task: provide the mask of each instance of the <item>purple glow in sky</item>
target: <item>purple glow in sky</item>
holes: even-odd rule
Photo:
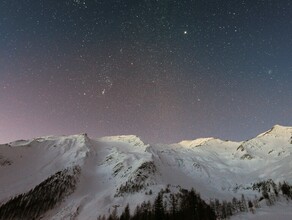
[[[292,5],[289,0],[277,1],[193,1],[189,0],[171,1],[167,0],[155,1],[148,0],[135,2],[87,0],[45,1],[20,0],[10,1],[0,1],[0,143],[46,135],[74,134],[87,132],[92,138],[108,135],[135,134],[148,142],[175,142],[185,139],[212,136],[224,139],[243,140],[270,128],[275,124],[292,125]]]

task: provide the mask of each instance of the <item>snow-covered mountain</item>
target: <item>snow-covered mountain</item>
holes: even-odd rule
[[[98,215],[107,214],[116,206],[120,213],[129,202],[131,210],[144,201],[153,201],[159,191],[167,187],[173,192],[177,192],[179,188],[194,188],[207,201],[214,198],[230,200],[234,197],[240,198],[243,193],[249,199],[260,193],[252,188],[253,184],[270,179],[277,183],[284,181],[292,184],[292,127],[285,127],[277,125],[268,131],[261,134],[250,140],[242,142],[226,141],[214,138],[206,138],[181,142],[169,145],[164,144],[150,145],[144,142],[138,136],[116,136],[91,139],[86,134],[57,137],[44,137],[31,140],[21,140],[0,146],[0,202],[2,206],[12,198],[17,198],[20,194],[27,196],[31,193],[36,197],[46,192],[55,193],[53,185],[59,186],[62,193],[58,194],[59,201],[54,201],[49,204],[50,209],[41,213],[42,219],[96,219]],[[69,190],[61,187],[68,186]]]

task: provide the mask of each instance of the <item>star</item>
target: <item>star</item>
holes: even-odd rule
[[[89,125],[86,132],[97,136],[122,133],[139,135],[147,141],[169,142],[209,135],[241,140],[265,129],[259,121],[254,122],[249,119],[255,116],[265,121],[265,126],[277,123],[291,125],[292,115],[287,113],[292,109],[291,94],[292,72],[290,58],[292,54],[290,37],[292,33],[289,21],[289,0],[277,1],[269,1],[269,11],[265,11],[266,5],[262,0],[252,4],[231,4],[226,7],[225,1],[217,1],[216,6],[210,1],[157,1],[140,1],[136,4],[125,4],[121,1],[113,1],[111,5],[101,1],[78,0],[52,1],[48,4],[35,4],[33,13],[27,14],[31,9],[29,4],[23,4],[15,10],[15,1],[0,1],[0,14],[4,16],[1,22],[0,49],[0,142],[10,139],[15,140],[20,133],[25,138],[39,135],[40,130],[44,135],[49,134],[57,128],[56,135],[63,133],[72,134],[85,129],[76,120]],[[14,119],[20,116],[24,118],[21,122]],[[80,114],[80,109],[86,109],[86,114]],[[7,124],[3,120],[3,115],[7,116]],[[229,128],[217,130],[218,126]],[[25,106],[34,106],[33,111]],[[206,4],[213,7],[206,10]],[[248,126],[254,129],[244,130]],[[62,114],[67,117],[58,118]]]

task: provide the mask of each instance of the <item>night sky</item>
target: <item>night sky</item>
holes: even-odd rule
[[[191,139],[210,136],[234,140],[246,140],[270,128],[275,124],[292,125],[292,0],[138,0],[134,1],[124,0],[0,0],[0,143],[46,135],[67,135],[87,132],[91,137],[99,137],[107,135],[136,134],[147,142],[177,142],[183,139]]]

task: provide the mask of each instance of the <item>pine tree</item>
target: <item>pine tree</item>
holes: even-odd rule
[[[227,216],[232,216],[233,214],[233,212],[232,203],[230,202],[227,203],[226,212]]]
[[[240,210],[239,204],[237,199],[234,197],[233,196],[232,203],[232,213],[238,213]]]
[[[188,195],[188,199],[190,203],[190,207],[191,217],[193,219],[197,219],[198,215],[197,217],[198,211],[198,205],[197,196],[195,190],[192,188]]]
[[[217,199],[215,199],[215,207],[214,205],[215,209],[214,208],[216,216],[221,216],[221,205],[219,200]]]
[[[225,201],[224,200],[222,204],[221,217],[224,219],[226,219],[227,215],[227,202]]]
[[[178,206],[177,202],[177,199],[175,195],[171,194],[170,195],[170,209],[171,219],[176,219],[177,211],[177,204]]]
[[[119,219],[117,215],[117,206],[114,206],[114,208],[110,216],[109,215],[109,220],[118,220]]]
[[[130,210],[129,205],[128,203],[124,210],[120,218],[120,220],[130,220]]]
[[[135,207],[134,215],[132,219],[134,220],[138,220],[141,219],[142,214],[141,210],[140,205],[137,205],[136,209]]]
[[[241,198],[240,211],[243,212],[247,212],[248,211],[245,198],[243,194],[242,194]]]
[[[281,186],[281,190],[284,196],[285,194],[288,198],[292,198],[292,195],[291,190],[289,184],[287,184],[284,180],[284,182]]]
[[[253,204],[249,199],[248,203],[248,207],[250,212],[254,213],[254,205]]]
[[[164,218],[164,214],[163,199],[163,195],[160,191],[154,202],[154,211],[155,219],[163,220]]]

